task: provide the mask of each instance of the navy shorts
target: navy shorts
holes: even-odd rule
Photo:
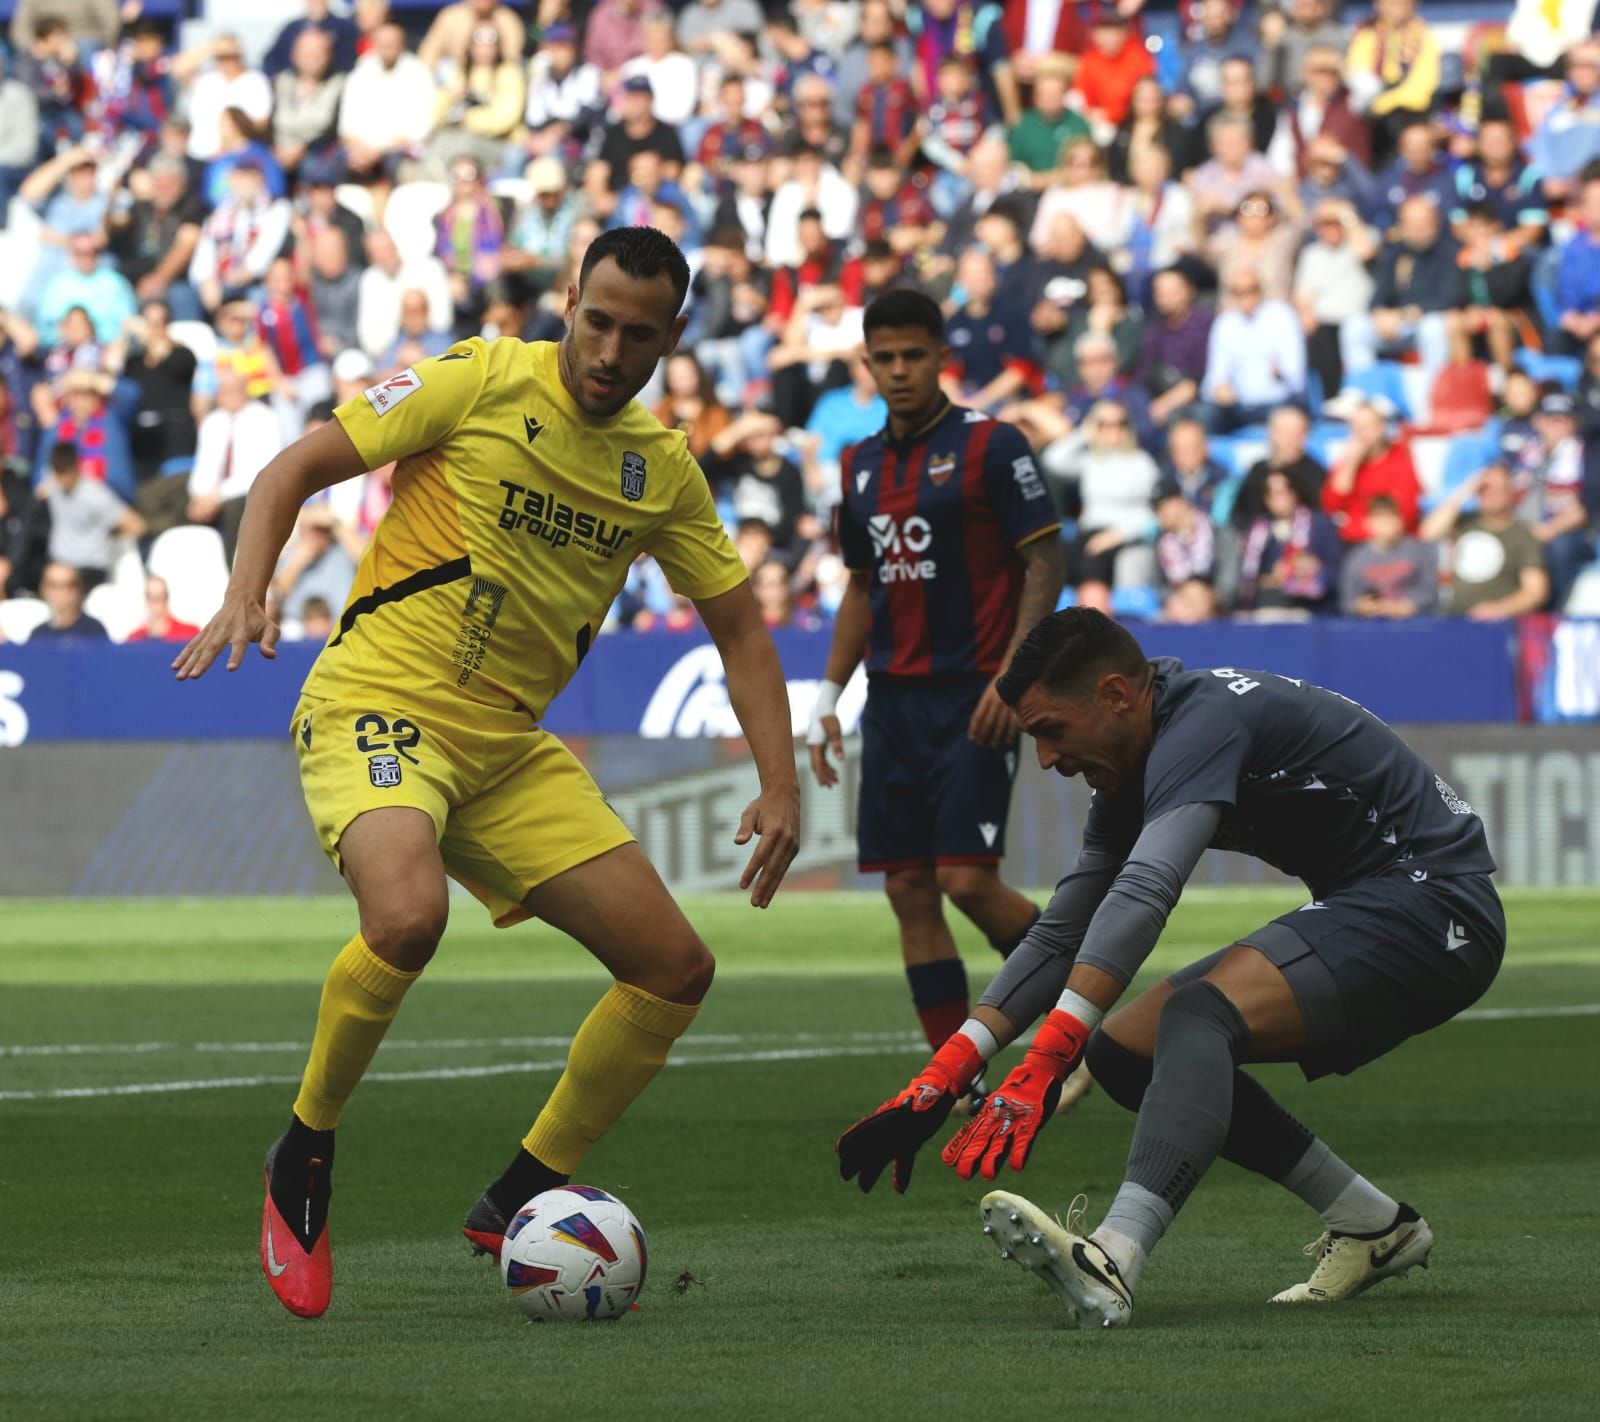
[[[987,681],[946,682],[875,678],[870,685],[861,721],[862,748],[857,830],[859,867],[864,871],[885,871],[935,864],[996,864],[1003,858],[1006,822],[1017,763],[1017,740],[1000,749],[980,746],[967,737],[971,715],[986,688]]]
[[[1283,971],[1299,1004],[1309,1032],[1308,1046],[1296,1059],[1308,1080],[1331,1073],[1346,1074],[1386,1053],[1408,1038],[1442,1024],[1476,1002],[1494,981],[1503,957],[1506,940],[1505,918],[1498,895],[1488,874],[1416,879],[1403,868],[1361,882],[1278,918],[1238,940],[1260,950]],[[1228,950],[1223,950],[1172,975],[1174,985],[1202,977]]]

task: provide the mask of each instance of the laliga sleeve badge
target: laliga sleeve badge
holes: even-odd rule
[[[369,772],[371,783],[375,788],[391,788],[400,785],[402,772],[399,757],[393,754],[379,754],[369,757]]]
[[[646,464],[645,458],[637,452],[625,451],[622,456],[620,471],[621,491],[626,500],[638,502],[643,498],[645,490]]]

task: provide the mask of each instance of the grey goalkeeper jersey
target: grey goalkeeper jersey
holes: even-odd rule
[[[1337,693],[1267,672],[1223,668],[1186,670],[1175,658],[1159,658],[1154,665],[1153,740],[1142,776],[1129,777],[1115,792],[1094,794],[1077,865],[1061,882],[1040,920],[982,997],[1017,1024],[1045,1009],[1073,960],[1093,964],[1126,984],[1149,954],[1190,872],[1206,847],[1244,852],[1300,879],[1318,900],[1369,877],[1400,868],[1420,879],[1494,871],[1482,822],[1472,808],[1379,718]]]

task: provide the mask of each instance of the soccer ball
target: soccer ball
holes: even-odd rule
[[[627,1312],[643,1288],[648,1262],[647,1238],[629,1207],[604,1191],[589,1186],[571,1185],[539,1193],[519,1210],[507,1227],[501,1251],[501,1272],[517,1306],[533,1320],[611,1320]]]

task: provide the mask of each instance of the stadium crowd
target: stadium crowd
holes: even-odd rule
[[[258,55],[225,30],[180,49],[170,27],[114,0],[20,0],[0,71],[0,242],[17,271],[0,324],[0,637],[185,638],[220,591],[250,481],[276,451],[363,389],[470,334],[558,338],[566,291],[588,242],[608,225],[649,223],[676,237],[693,270],[687,336],[644,397],[703,464],[772,625],[818,625],[836,608],[847,577],[829,532],[842,450],[886,418],[858,352],[864,304],[897,283],[923,286],[948,312],[949,396],[1023,428],[1063,514],[1070,598],[1145,619],[1464,616],[1493,619],[1564,605],[1594,556],[1600,475],[1600,42],[1588,38],[1542,68],[1512,49],[1501,25],[1442,31],[1413,0],[1343,16],[1329,0],[1240,8],[1229,0],[1186,0],[1176,14],[1092,0],[737,0],[451,3],[431,16],[357,0],[351,15],[314,0]],[[389,490],[381,469],[308,504],[272,586],[288,636],[326,637]],[[638,561],[612,614],[611,628],[682,630],[695,619],[649,560]]]

